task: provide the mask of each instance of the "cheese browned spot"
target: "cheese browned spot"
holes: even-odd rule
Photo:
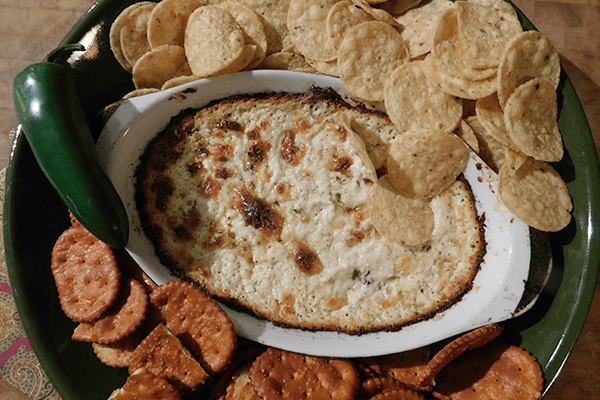
[[[378,174],[386,169],[387,153],[393,140],[400,134],[385,115],[362,107],[352,107],[331,92],[316,90],[306,94],[283,93],[233,97],[182,113],[149,144],[138,168],[136,198],[144,230],[153,243],[161,262],[182,278],[195,282],[213,296],[229,305],[280,325],[315,330],[333,330],[355,334],[385,330],[396,330],[411,323],[428,318],[458,301],[470,288],[485,249],[481,226],[468,183],[461,178],[430,202],[435,217],[432,239],[422,245],[409,247],[388,241],[377,232],[371,220],[366,197]]]

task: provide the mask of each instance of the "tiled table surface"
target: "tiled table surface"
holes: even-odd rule
[[[58,44],[70,28],[92,4],[93,0],[0,0],[0,170],[6,166],[11,146],[10,130],[17,124],[12,98],[12,82],[16,74],[27,65],[39,61]],[[600,150],[600,0],[515,0],[515,4],[529,17],[537,28],[548,36],[561,55],[563,64],[576,89],[583,104],[596,142],[596,148]],[[598,285],[590,314],[579,340],[560,377],[546,399],[551,400],[584,399],[600,399],[600,290]],[[6,367],[0,360],[0,400],[39,398],[51,398],[47,391],[30,392],[28,397],[13,387],[5,377]],[[26,343],[22,348],[28,350]]]

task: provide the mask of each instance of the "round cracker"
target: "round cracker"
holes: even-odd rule
[[[119,299],[109,312],[104,314],[100,319],[90,323],[80,323],[73,333],[72,339],[78,341],[93,342],[102,344],[113,343],[130,335],[142,324],[145,318],[148,307],[148,296],[145,289],[141,283],[134,279],[130,279],[123,287],[120,293]]]
[[[287,399],[316,399],[349,400],[353,399],[358,387],[359,381],[358,372],[350,360],[319,357],[300,354],[273,348],[269,348],[253,362],[248,374],[255,392],[264,400]]]
[[[153,3],[149,1],[139,1],[125,8],[112,23],[109,32],[109,45],[115,58],[125,70],[131,72],[133,66],[125,58],[121,45],[120,37],[122,29],[126,26],[130,24],[130,15],[132,11],[139,7],[145,6]]]
[[[408,49],[400,35],[391,25],[378,21],[367,21],[359,24],[347,32],[339,48],[337,56],[338,73],[346,89],[354,95],[369,101],[384,100],[384,87],[386,79],[395,69],[408,62],[410,58]]]
[[[504,122],[511,140],[521,152],[538,160],[552,162],[560,161],[564,154],[563,143],[557,120],[557,95],[554,86],[544,79],[535,78],[518,87],[511,95],[504,106]]]
[[[151,3],[139,6],[130,12],[127,18],[128,23],[121,29],[120,38],[121,47],[123,54],[129,65],[134,66],[138,59],[143,56],[146,52],[150,51],[150,46],[148,42],[147,31],[149,17],[156,4]]]
[[[551,83],[556,90],[560,80],[561,69],[559,55],[546,36],[537,31],[526,31],[516,36],[507,43],[498,70],[498,96],[500,104],[503,106],[516,88],[532,78],[541,78],[545,79]]]
[[[438,195],[451,185],[464,170],[468,159],[468,149],[464,142],[457,136],[437,131],[427,130],[416,130],[407,132],[395,140],[391,145],[387,159],[388,175],[391,182],[398,192],[406,197],[415,198],[430,199]]]
[[[68,317],[77,322],[93,322],[107,312],[117,299],[120,291],[120,273],[116,258],[111,247],[98,239],[81,224],[77,223],[66,230],[60,235],[54,245],[51,258],[51,269],[57,288],[62,309]]]
[[[336,49],[330,42],[326,27],[326,22],[328,14],[331,8],[338,0],[291,0],[289,5],[287,17],[287,24],[291,41],[294,45],[296,50],[308,58],[319,61],[329,61],[336,58]]]
[[[404,384],[397,380],[391,378],[383,377],[373,377],[371,378],[363,379],[360,384],[356,395],[355,400],[367,400],[385,391],[396,389],[401,389],[405,388]]]
[[[383,236],[390,241],[409,246],[423,244],[432,238],[435,223],[433,210],[429,201],[416,198],[409,198],[397,192],[394,187],[388,174],[381,177],[376,183],[372,185],[368,193],[368,209],[371,220],[376,230]]]
[[[500,169],[498,179],[500,198],[507,208],[528,225],[539,230],[549,232],[556,232],[567,226],[571,220],[572,201],[566,184],[560,175],[550,165],[545,162],[529,158],[517,169],[506,162]]]
[[[419,393],[405,388],[396,388],[392,389],[386,390],[371,398],[370,400],[425,400],[425,397]]]
[[[135,64],[132,73],[133,82],[136,88],[155,88],[160,89],[166,81],[179,76],[186,76],[193,75],[186,57],[184,47],[173,45],[163,45],[155,48],[143,55]]]
[[[180,338],[188,350],[197,358],[208,373],[212,375],[223,371],[232,359],[236,348],[236,336],[233,325],[229,317],[217,303],[199,288],[190,283],[181,281],[172,281],[164,284],[155,289],[150,296],[151,303],[157,307],[166,323],[167,328]]]
[[[453,131],[460,122],[462,115],[462,103],[461,99],[444,92],[430,82],[423,69],[423,61],[413,61],[399,67],[390,74],[384,86],[384,100],[386,109],[391,120],[401,132],[417,129],[434,129],[449,132]]]
[[[245,35],[245,40],[246,44],[257,45],[252,59],[245,68],[247,70],[256,68],[265,58],[268,45],[268,40],[265,30],[265,26],[258,14],[242,2],[233,0],[229,0],[217,5],[219,7],[230,13],[235,19],[240,26]]]
[[[226,70],[239,60],[245,50],[245,37],[244,33],[233,16],[221,8],[209,5],[200,7],[193,11],[189,18],[185,33],[184,49],[191,69],[194,75],[201,77],[211,76]]]
[[[535,358],[525,350],[519,347],[505,343],[493,343],[484,347],[477,349],[452,363],[437,376],[433,396],[438,399],[449,400],[474,399],[479,393],[482,397],[491,398],[521,400],[540,399],[543,386],[542,372],[539,364]]]
[[[520,21],[514,12],[503,12],[501,8],[497,8],[490,5],[474,3],[467,1],[456,1],[458,9],[457,16],[459,37],[465,50],[464,62],[474,68],[493,68],[498,66],[505,47],[508,41],[523,31]]]
[[[426,368],[431,356],[431,350],[430,346],[424,346],[419,348],[404,352],[366,358],[362,358],[361,362],[365,363],[368,367],[375,371],[380,375],[400,382],[413,390],[420,390],[419,374]]]
[[[190,15],[196,8],[208,4],[203,0],[161,0],[152,11],[149,17],[148,24],[148,41],[151,49],[163,45],[173,45],[184,46],[184,41],[185,29]]]

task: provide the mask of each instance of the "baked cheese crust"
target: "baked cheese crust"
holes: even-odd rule
[[[460,178],[445,192],[431,201],[435,222],[433,238],[423,246],[407,247],[386,240],[373,228],[367,207],[367,193],[378,175],[385,174],[385,161],[389,144],[398,133],[385,115],[349,105],[329,91],[316,90],[307,94],[270,94],[235,97],[216,102],[197,110],[185,111],[151,142],[142,158],[137,173],[136,200],[145,232],[151,240],[162,263],[183,279],[193,281],[218,300],[283,326],[314,330],[332,330],[353,334],[396,329],[427,318],[457,302],[471,286],[485,250],[482,228],[468,182]]]

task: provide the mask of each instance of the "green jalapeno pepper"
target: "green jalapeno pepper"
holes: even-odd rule
[[[15,77],[14,84],[14,99],[18,116],[26,138],[40,167],[61,198],[76,218],[99,239],[116,248],[124,248],[127,244],[129,233],[129,225],[126,210],[111,181],[102,168],[88,122],[77,96],[74,76],[67,66],[60,63],[60,58],[77,49],[79,45],[67,45],[51,53],[44,62],[28,66]]]

